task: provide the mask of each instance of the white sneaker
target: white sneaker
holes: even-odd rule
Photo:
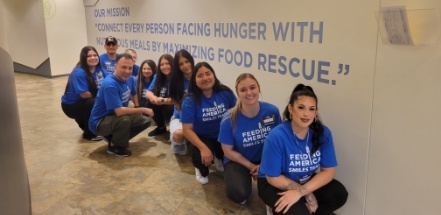
[[[185,143],[181,144],[177,144],[171,143],[171,149],[173,154],[184,155],[188,154],[187,153],[187,151]]]
[[[224,169],[222,160],[215,157],[214,160],[215,165],[217,170],[220,172],[224,172]]]
[[[200,172],[199,169],[195,168],[195,173],[197,181],[201,184],[207,184],[209,180],[208,179],[208,175],[207,177],[203,177]]]
[[[272,209],[267,205],[266,206],[266,215],[273,215]]]

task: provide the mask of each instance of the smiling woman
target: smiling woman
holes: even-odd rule
[[[260,164],[262,151],[265,139],[271,130],[281,122],[280,114],[278,109],[275,105],[265,102],[258,101],[260,92],[260,86],[256,78],[251,73],[243,73],[236,78],[236,91],[239,101],[222,120],[220,130],[218,141],[222,143],[222,149],[225,154],[224,165],[225,170],[224,177],[227,197],[232,201],[238,204],[244,204],[251,194],[252,186],[252,179],[256,180],[258,175],[258,171]]]
[[[91,132],[88,126],[91,111],[94,104],[98,89],[108,72],[103,71],[99,65],[100,61],[97,50],[91,46],[84,46],[80,53],[80,58],[79,62],[70,75],[64,94],[61,99],[61,104],[63,112],[70,118],[75,119],[78,125],[83,131],[83,138],[90,140],[97,141],[103,139]]]
[[[200,62],[193,67],[190,79],[190,85],[188,90],[188,94],[185,98],[182,104],[182,110],[181,119],[184,135],[190,143],[194,145],[192,153],[192,162],[195,168],[195,173],[197,181],[201,184],[208,183],[209,166],[214,162],[218,171],[223,171],[224,169],[222,164],[223,154],[220,144],[217,140],[219,133],[220,122],[224,114],[235,105],[236,99],[230,88],[220,83],[216,76],[213,68],[206,62]]]

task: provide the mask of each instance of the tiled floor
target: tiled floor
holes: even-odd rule
[[[246,204],[242,206],[230,202],[225,195],[223,179],[223,174],[216,171],[214,166],[209,176],[210,182],[206,185],[199,185],[194,176],[194,169],[191,163],[190,156],[176,156],[170,153],[170,144],[166,135],[159,137],[148,137],[147,133],[152,127],[130,140],[130,148],[133,153],[131,157],[121,158],[106,154],[106,143],[86,141],[81,138],[81,131],[73,120],[66,117],[60,108],[60,99],[65,87],[67,76],[52,79],[16,72],[15,76],[24,150],[31,190],[33,214],[57,215],[84,214],[194,214],[265,214],[265,206],[258,197],[255,183],[252,195]]]

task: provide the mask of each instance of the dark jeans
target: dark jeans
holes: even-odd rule
[[[345,187],[337,180],[333,179],[331,182],[313,192],[318,202],[318,210],[313,214],[318,215],[328,215],[332,213],[339,208],[343,206],[346,202],[348,195]],[[270,206],[273,210],[273,214],[283,214],[282,211],[279,213],[274,212],[274,206],[276,202],[281,196],[276,193],[283,192],[283,191],[270,185],[266,179],[267,178],[258,178],[258,191],[259,197],[263,200],[266,205]],[[285,215],[310,215],[309,211],[305,204],[306,202],[305,198],[301,198],[299,201],[292,206],[290,208]]]
[[[224,165],[224,179],[226,187],[226,194],[229,199],[235,203],[239,204],[243,202],[248,199],[251,193],[252,189],[252,177],[249,169],[239,163],[232,161],[230,161]]]
[[[160,127],[165,127],[167,122],[170,120],[172,115],[173,115],[174,107],[173,105],[155,105],[150,103],[149,102],[148,107],[152,109],[154,113],[153,119],[159,128]]]
[[[198,147],[194,146],[192,148],[192,162],[194,166],[195,167],[200,170],[201,175],[204,177],[208,176],[209,172],[209,168],[202,163],[202,161],[200,151]],[[199,137],[202,142],[205,143],[210,150],[214,156],[215,157],[221,160],[223,160],[223,158],[224,154],[220,143],[216,140],[218,139],[213,139],[201,137]]]
[[[78,125],[83,131],[83,137],[86,138],[92,138],[96,136],[96,135],[92,133],[89,129],[88,124],[92,108],[94,104],[95,98],[90,98],[88,99],[82,99],[77,102],[73,104],[67,104],[61,103],[61,106],[64,113],[70,118],[75,119]]]
[[[97,126],[97,134],[103,136],[110,136],[112,137],[111,141],[114,145],[126,148],[128,148],[129,144],[129,140],[150,126],[151,122],[151,118],[141,115],[131,115],[117,116],[113,115],[111,116],[107,116],[102,119]]]

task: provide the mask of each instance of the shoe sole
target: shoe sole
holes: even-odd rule
[[[131,155],[131,154],[124,155],[120,155],[113,152],[114,151],[107,150],[107,153],[110,154],[114,155],[118,157],[127,157]]]

